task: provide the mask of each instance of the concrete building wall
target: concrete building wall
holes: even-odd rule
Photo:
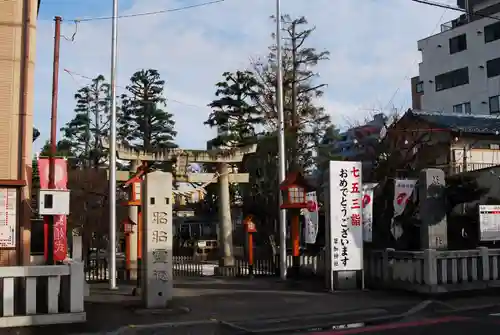
[[[419,77],[417,76],[412,78],[411,79],[411,85],[412,105],[412,109],[421,110],[422,108],[422,102],[421,104],[422,96],[422,92],[420,89],[422,85],[422,84]]]
[[[422,54],[422,61],[419,65],[419,77],[423,87],[423,94],[421,98],[421,110],[452,113],[454,105],[470,102],[471,114],[489,114],[489,97],[498,96],[500,91],[500,76],[488,78],[486,72],[486,65],[487,61],[500,57],[498,50],[500,50],[500,39],[485,44],[484,27],[499,21],[488,18],[483,18],[445,31],[422,40],[418,41],[418,47]],[[440,91],[436,90],[436,76],[468,66],[469,83]],[[450,38],[466,33],[467,43],[467,49],[450,55]]]
[[[34,71],[36,40],[37,0],[7,0],[9,1],[0,1],[0,159],[0,180],[14,180],[29,179],[31,172],[31,158],[34,94]],[[31,1],[31,9],[29,33],[30,41],[28,60],[28,89],[24,96],[27,105],[26,112],[26,130],[24,138],[26,166],[20,168],[21,155],[20,144],[21,131],[20,127],[21,103],[22,95],[21,88],[23,84],[22,71],[23,60],[25,56],[23,45],[25,14],[25,4]],[[25,215],[23,222],[18,224],[18,248],[22,248],[22,261],[29,263],[29,243],[30,239],[29,226],[29,215]],[[16,252],[12,250],[0,250],[0,264],[16,264]],[[27,186],[21,189],[23,199],[29,199],[31,189]],[[17,216],[22,211],[29,210],[27,202],[23,201],[18,207]]]

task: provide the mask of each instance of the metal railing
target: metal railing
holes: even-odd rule
[[[251,276],[279,276],[279,262],[278,257],[257,257],[251,266],[245,258],[236,258],[234,268],[229,272],[219,272],[215,269],[219,266],[217,261],[204,261],[192,256],[172,256],[173,278],[194,277],[225,276],[236,276],[240,277]],[[109,274],[107,258],[103,257],[101,258],[87,260],[85,264],[85,280],[88,282],[106,282],[109,278]],[[322,275],[324,272],[324,252],[317,255],[302,255],[299,257],[300,267],[303,273],[307,273],[310,275]],[[123,281],[127,281],[129,277],[124,262],[117,261],[117,279]],[[287,266],[291,267],[293,263],[293,256],[287,255]]]
[[[452,165],[450,173],[455,174],[457,174],[465,172],[469,172],[487,168],[490,168],[499,165],[498,163],[464,163],[466,164],[460,163],[456,163]]]

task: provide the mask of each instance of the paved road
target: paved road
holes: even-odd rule
[[[0,334],[33,335],[58,334],[104,333],[113,334],[208,335],[235,335],[242,334],[285,335],[294,329],[294,334],[326,330],[331,333],[332,326],[364,323],[369,325],[358,329],[336,330],[337,334],[420,334],[431,335],[450,330],[457,334],[470,334],[471,328],[481,331],[477,335],[490,334],[492,330],[500,334],[500,300],[497,294],[488,294],[459,297],[455,296],[438,300],[427,300],[414,296],[393,292],[371,291],[359,291],[327,293],[317,289],[315,283],[311,281],[311,286],[289,282],[285,283],[261,279],[250,280],[211,278],[194,278],[175,282],[174,299],[170,309],[147,311],[140,307],[140,298],[130,295],[131,287],[120,286],[121,290],[109,291],[106,285],[91,286],[91,295],[86,302],[87,324],[78,324],[12,329],[7,334],[1,330]],[[463,312],[464,308],[475,308],[475,312]]]
[[[358,334],[375,335],[381,334],[386,335],[445,335],[443,334],[466,335],[474,334],[483,335],[495,335],[500,333],[500,306],[484,309],[459,313],[437,317],[424,318],[411,321],[403,321],[372,326],[317,332],[304,332],[303,335],[354,335]]]

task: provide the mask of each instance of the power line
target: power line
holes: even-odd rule
[[[417,3],[418,3],[436,7],[438,7],[452,10],[457,11],[468,14],[472,16],[478,16],[483,18],[487,18],[494,19],[500,21],[500,17],[496,16],[482,14],[475,12],[471,12],[466,9],[461,9],[463,8],[456,7],[438,2],[427,0],[410,0]]]
[[[184,6],[176,8],[147,12],[138,13],[122,15],[118,15],[118,19],[137,17],[155,15],[168,13],[181,11],[186,10],[213,5],[219,3],[225,2],[227,0],[216,0],[212,1],[196,4]],[[109,20],[113,18],[112,16],[104,16],[102,17],[93,17],[78,19],[69,20],[69,21],[80,22],[85,22],[101,20]]]

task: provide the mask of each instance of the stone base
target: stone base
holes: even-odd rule
[[[135,287],[134,289],[133,287],[132,294],[134,296],[141,296],[141,294],[142,292],[140,287]]]
[[[85,280],[84,285],[84,297],[89,297],[90,295],[90,287],[89,285]]]
[[[215,276],[230,277],[235,277],[239,275],[238,271],[239,272],[237,267],[235,266],[218,266],[214,268],[214,274]]]
[[[358,275],[359,272],[355,271],[340,271],[338,272],[337,273],[337,278],[338,282],[337,283],[338,287],[336,287],[340,290],[354,290],[360,288]]]

